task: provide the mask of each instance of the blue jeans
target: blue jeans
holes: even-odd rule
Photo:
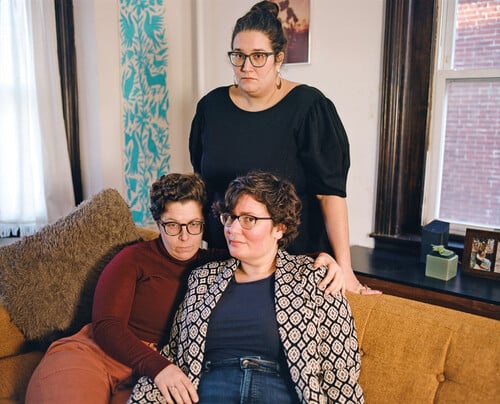
[[[265,404],[269,403],[290,404],[298,404],[298,398],[286,369],[281,369],[279,363],[263,360],[258,357],[243,357],[213,362],[206,362],[203,367],[198,393],[201,404]]]

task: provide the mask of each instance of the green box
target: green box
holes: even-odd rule
[[[444,257],[428,254],[426,260],[426,264],[425,275],[429,277],[440,279],[446,281],[456,276],[457,271],[458,257],[456,254],[450,257]]]

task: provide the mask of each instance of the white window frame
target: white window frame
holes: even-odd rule
[[[447,97],[446,90],[448,82],[457,81],[466,81],[492,79],[500,81],[500,69],[468,69],[459,70],[453,69],[453,59],[456,6],[457,1],[439,0],[438,10],[439,18],[438,23],[435,62],[433,73],[431,95],[431,106],[425,175],[425,181],[422,211],[422,226],[436,219],[449,221],[445,218],[439,218],[444,147],[446,130],[446,115]],[[454,223],[450,221],[450,231],[455,234],[464,235],[468,224],[480,229],[483,227],[470,223]],[[491,228],[482,228],[486,230],[491,230]]]

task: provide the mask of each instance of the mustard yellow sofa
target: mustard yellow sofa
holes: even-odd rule
[[[43,351],[52,340],[75,331],[89,320],[93,287],[101,270],[113,255],[127,244],[157,236],[156,232],[136,227],[126,204],[115,190],[105,190],[84,202],[65,218],[14,244],[0,248],[0,403],[23,403],[25,390],[31,374],[43,355]],[[373,297],[348,294],[356,323],[362,359],[361,382],[367,404],[385,403],[483,403],[488,404],[500,402],[500,322],[495,320],[432,305],[387,295]]]

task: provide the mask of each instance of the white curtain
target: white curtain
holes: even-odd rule
[[[54,6],[53,0],[0,0],[0,235],[5,236],[20,231],[21,235],[29,234],[69,212],[74,206],[74,200],[70,167],[64,123],[58,66]]]

